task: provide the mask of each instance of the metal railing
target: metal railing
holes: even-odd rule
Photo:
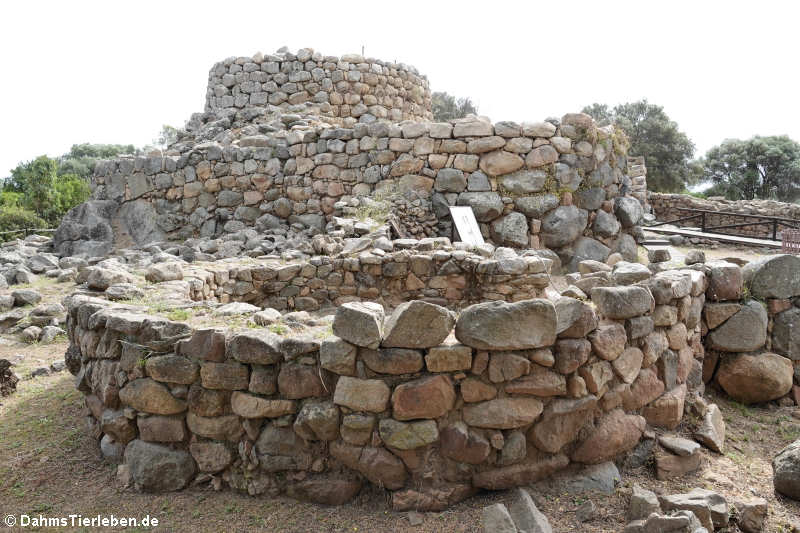
[[[755,215],[732,212],[718,211],[676,207],[676,210],[693,213],[691,215],[652,224],[646,227],[653,227],[699,219],[699,226],[703,233],[714,233],[734,236],[763,238],[750,234],[746,234],[727,231],[719,231],[752,226],[765,226],[769,227],[764,233],[771,236],[771,240],[781,240],[779,233],[785,231],[780,229],[782,226],[790,230],[800,229],[800,220],[760,215]],[[737,217],[743,219],[755,219],[755,221],[718,225],[710,225],[709,219],[713,216]]]

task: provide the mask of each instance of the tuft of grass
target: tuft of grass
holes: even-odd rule
[[[192,314],[188,309],[174,309],[166,315],[169,320],[176,321],[183,321],[188,319]]]
[[[270,331],[278,335],[284,335],[288,333],[288,329],[285,325],[279,324],[273,324],[268,327]]]

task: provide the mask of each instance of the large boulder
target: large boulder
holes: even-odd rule
[[[800,440],[796,440],[778,453],[772,461],[773,473],[773,482],[776,491],[792,499],[800,501]]]
[[[124,453],[125,462],[128,466],[134,483],[140,489],[144,491],[171,491],[183,489],[194,476],[197,470],[196,463],[190,454],[183,450],[177,450],[161,445],[147,442],[137,439],[128,444]]]
[[[528,229],[528,220],[524,214],[516,212],[512,212],[507,215],[494,221],[491,225],[491,235],[495,244],[523,248],[528,247],[530,243]]]
[[[111,222],[119,207],[117,202],[109,200],[91,200],[72,208],[63,218],[53,237],[53,244],[55,252],[61,256],[83,256],[90,257],[105,256],[113,249],[114,233]]]
[[[439,345],[445,340],[450,333],[455,323],[455,319],[452,313],[446,308],[426,302],[417,300],[400,304],[384,324],[384,338],[382,344],[385,347],[412,348],[427,348]]]
[[[763,305],[755,300],[751,300],[720,326],[709,334],[707,338],[707,347],[716,350],[728,352],[749,352],[759,349],[765,344],[766,338],[768,318],[767,312]]]
[[[743,267],[743,275],[745,283],[754,297],[761,298],[791,298],[800,294],[800,256],[785,254],[764,257],[756,261],[750,262]]]
[[[467,307],[461,314],[456,324],[455,335],[462,344],[483,350],[520,350],[538,348],[551,345],[555,342],[557,321],[555,308],[552,302],[544,299],[533,299],[512,303],[498,301],[481,303]]]
[[[631,197],[617,197],[614,202],[614,213],[621,224],[623,228],[629,228],[638,224],[642,218],[643,214],[643,209],[640,202],[636,199]]]
[[[547,214],[542,220],[542,222],[540,234],[543,240],[543,244],[549,247],[556,248],[564,246],[573,242],[580,236],[586,227],[588,222],[588,211],[572,206],[560,206]]]
[[[743,403],[758,403],[777,399],[789,393],[792,387],[793,375],[793,367],[790,360],[777,354],[771,353],[763,353],[758,355],[743,354],[736,356],[723,358],[716,375],[719,383],[728,395]]]
[[[335,315],[332,328],[335,335],[356,346],[368,347],[374,349],[378,347],[382,339],[384,318],[385,318],[383,307],[379,303],[369,302],[349,302],[339,306]]]
[[[611,319],[624,319],[646,314],[653,310],[655,305],[654,299],[649,289],[639,286],[619,286],[615,287],[594,287],[591,292],[591,300],[597,307],[599,314]]]
[[[531,218],[540,219],[548,212],[558,207],[560,202],[558,196],[549,193],[532,196],[521,197],[515,199],[516,210]]]
[[[482,222],[488,222],[496,218],[502,214],[503,210],[503,203],[501,198],[497,192],[464,192],[458,195],[457,205],[462,206],[470,206],[474,213],[477,221]]]

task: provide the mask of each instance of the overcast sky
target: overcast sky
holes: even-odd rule
[[[179,2],[92,2],[6,1],[0,26],[0,105],[4,106],[0,139],[0,176],[6,176],[17,163],[43,154],[58,156],[80,142],[147,144],[157,135],[163,123],[180,127],[193,112],[203,111],[208,70],[214,62],[229,57],[273,52],[285,44],[293,50],[310,46],[328,56],[364,51],[366,56],[412,64],[428,77],[431,89],[471,97],[491,120],[538,120],[575,111],[592,102],[616,104],[645,98],[663,107],[697,145],[699,155],[726,138],[787,134],[800,141],[800,2],[789,0],[630,2],[605,1],[491,2],[456,1],[332,1],[240,2],[232,0]]]

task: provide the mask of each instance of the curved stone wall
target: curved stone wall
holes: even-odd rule
[[[431,120],[431,96],[427,79],[413,67],[350,54],[340,57],[326,56],[307,48],[294,53],[287,52],[249,57],[229,58],[214,65],[209,72],[205,110],[210,111],[275,106],[285,109],[310,102],[320,115],[364,122],[383,120],[398,122],[405,120]]]
[[[698,385],[703,352],[698,342],[699,312],[656,322],[659,306],[701,308],[706,279],[702,272],[670,272],[631,286],[594,288],[592,304],[570,298],[479,303],[459,313],[420,300],[402,304],[386,317],[381,305],[367,302],[342,303],[332,320],[295,334],[290,321],[271,328],[200,328],[148,314],[140,308],[77,294],[67,300],[70,347],[66,360],[86,398],[89,425],[107,451],[125,459],[120,473],[142,491],[177,490],[193,482],[211,481],[253,494],[281,494],[334,505],[351,499],[366,482],[391,490],[394,509],[440,510],[482,489],[504,489],[542,479],[572,463],[592,464],[610,460],[636,446],[647,424],[674,429],[681,421],[687,390]]]
[[[346,128],[319,127],[243,137],[229,145],[212,142],[199,144],[179,155],[121,158],[96,164],[93,196],[96,201],[111,200],[122,206],[121,212],[139,214],[137,224],[105,222],[121,236],[120,228],[129,228],[132,236],[123,246],[167,238],[209,237],[252,227],[273,227],[277,224],[298,223],[321,230],[337,211],[337,202],[378,192],[401,194],[406,190],[428,199],[427,209],[437,217],[439,235],[452,236],[448,205],[471,205],[485,238],[498,245],[520,248],[548,248],[557,250],[568,270],[575,270],[580,259],[604,260],[612,252],[621,252],[626,260],[636,261],[635,235],[643,210],[636,198],[621,195],[630,185],[624,144],[613,127],[598,128],[587,114],[567,114],[559,121],[519,124],[511,122],[491,123],[473,118],[444,123],[410,122],[395,125],[377,122]],[[71,233],[78,237],[90,233],[82,209],[68,215],[56,236],[57,250]]]

